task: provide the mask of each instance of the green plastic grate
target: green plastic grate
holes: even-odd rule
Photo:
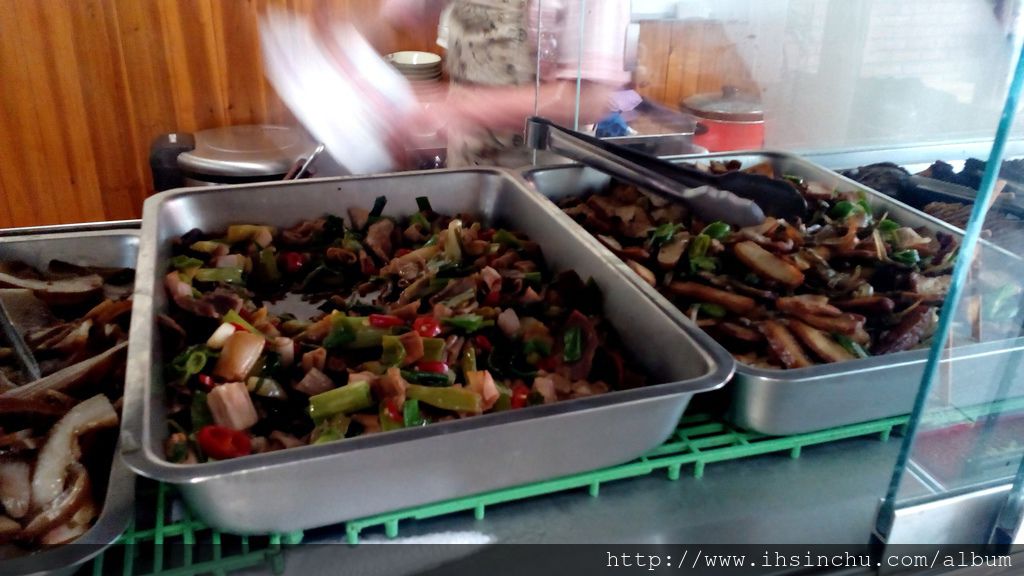
[[[477,519],[483,519],[488,506],[584,488],[594,497],[598,496],[603,483],[648,475],[664,469],[669,480],[678,480],[683,467],[692,464],[694,476],[701,479],[707,464],[787,451],[792,458],[798,458],[805,447],[863,436],[878,434],[882,441],[887,441],[895,429],[906,424],[908,417],[902,416],[793,436],[775,437],[740,431],[711,416],[700,414],[685,417],[667,442],[636,460],[625,464],[527,485],[499,490],[349,521],[345,525],[347,542],[357,544],[362,530],[383,526],[386,536],[393,538],[398,535],[400,521],[418,520],[471,511]]]
[[[471,511],[477,519],[483,519],[488,506],[587,487],[591,496],[598,496],[603,483],[648,475],[664,469],[669,480],[678,480],[684,466],[692,464],[695,477],[702,477],[707,464],[787,451],[792,458],[798,458],[805,447],[878,433],[883,441],[888,440],[894,429],[906,423],[907,417],[897,417],[794,436],[774,437],[739,431],[711,416],[701,414],[685,417],[668,441],[637,460],[621,465],[575,475],[387,513],[350,521],[345,524],[347,542],[357,545],[361,531],[382,526],[387,537],[397,537],[401,521],[418,520]],[[93,563],[93,576],[120,572],[125,576],[193,576],[199,574],[223,574],[265,563],[276,574],[283,570],[283,546],[302,542],[303,532],[255,537],[223,534],[194,517],[169,485],[140,481],[136,518],[118,542],[118,546],[99,556]]]
[[[905,427],[910,416],[900,416],[791,436],[770,436],[737,430],[719,419],[703,413],[682,418],[678,428],[665,443],[636,460],[625,464],[547,481],[470,496],[363,518],[346,523],[346,538],[349,543],[357,544],[362,530],[383,526],[386,536],[393,538],[398,536],[400,521],[418,520],[471,511],[477,519],[483,519],[488,506],[550,494],[585,488],[595,497],[599,495],[601,483],[649,475],[664,469],[669,480],[679,480],[683,467],[692,464],[694,477],[703,478],[706,465],[716,463],[787,451],[792,459],[799,458],[804,447],[877,434],[882,442],[888,441],[895,429]],[[1024,410],[1024,397],[964,408],[953,407],[933,414],[929,422],[933,425],[976,420],[990,414]]]
[[[345,524],[347,542],[356,545],[363,530],[382,527],[389,538],[398,536],[400,522],[424,519],[471,511],[477,519],[483,519],[488,506],[584,488],[596,498],[603,483],[648,475],[664,470],[669,480],[679,480],[684,466],[693,465],[693,475],[701,479],[708,464],[788,451],[790,458],[799,458],[804,447],[877,434],[881,441],[887,441],[895,430],[904,426],[908,420],[907,415],[794,436],[774,437],[737,430],[713,416],[698,414],[684,417],[669,440],[637,460],[620,465],[552,480],[475,495],[353,520]],[[171,576],[220,575],[259,565],[265,565],[277,574],[284,569],[284,546],[301,543],[303,532],[255,537],[234,536],[214,530],[193,516],[171,486],[140,480],[136,506],[136,518],[118,542],[118,546],[97,557],[92,566],[93,575],[120,573],[125,576],[160,575]],[[931,424],[974,421],[988,414],[1024,410],[1024,399],[1011,399],[977,407],[947,410],[932,416]]]
[[[231,572],[259,565],[267,565],[276,575],[284,571],[283,546],[302,542],[303,532],[262,536],[234,536],[211,528],[193,516],[172,487],[166,484],[139,480],[136,498],[136,517],[113,547],[97,557],[92,564],[92,576],[120,573],[124,576],[160,575],[167,576],[193,576],[199,574],[225,575]]]
[[[398,536],[400,522],[418,520],[471,511],[477,519],[483,519],[488,506],[584,488],[594,497],[599,495],[601,485],[608,482],[649,475],[664,470],[669,480],[679,480],[684,466],[693,465],[693,476],[701,478],[708,464],[788,451],[790,458],[798,458],[805,447],[876,434],[886,442],[894,430],[907,422],[907,416],[897,417],[793,436],[775,437],[740,431],[712,416],[700,414],[685,417],[667,442],[634,461],[603,469],[382,514],[350,521],[345,524],[346,540],[356,545],[363,530],[382,527],[389,538]],[[98,557],[93,564],[93,576],[120,572],[125,576],[193,576],[199,574],[223,575],[233,571],[264,564],[277,574],[283,570],[283,546],[301,543],[304,533],[261,536],[232,536],[213,529],[192,515],[171,486],[149,482],[140,482],[136,519],[119,540],[118,545]]]

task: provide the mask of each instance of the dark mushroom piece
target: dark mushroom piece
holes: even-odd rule
[[[895,309],[895,302],[891,299],[885,296],[873,295],[853,298],[842,300],[835,300],[831,302],[834,306],[842,310],[846,311],[872,315],[882,315],[890,313]]]
[[[897,326],[884,333],[873,349],[873,354],[888,354],[912,349],[919,344],[931,321],[931,307],[924,305],[918,305],[904,315]]]
[[[0,287],[15,288],[30,290],[41,300],[49,304],[60,305],[70,305],[82,303],[91,299],[102,293],[103,279],[98,275],[81,276],[67,279],[49,280],[44,280],[21,278],[5,272],[0,272]]]
[[[72,518],[76,512],[88,503],[91,498],[91,485],[88,474],[84,466],[77,462],[73,462],[68,465],[67,478],[67,488],[61,491],[61,487],[57,486],[56,495],[40,507],[40,512],[29,521],[20,534],[18,538],[30,541],[38,539],[51,530]]]

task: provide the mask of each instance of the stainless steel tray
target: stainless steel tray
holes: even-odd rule
[[[738,363],[731,386],[731,403],[728,416],[733,423],[747,429],[770,435],[796,434],[909,413],[922,377],[929,350],[916,350],[859,360],[788,370],[761,369]],[[714,154],[677,160],[684,162],[739,159],[745,167],[765,161],[772,161],[779,173],[795,175],[832,184],[843,190],[865,190],[873,206],[884,207],[897,220],[912,226],[922,226],[962,237],[962,231],[806,160],[789,154],[772,152]],[[1004,376],[1006,366],[994,360],[993,356],[1024,352],[1024,338],[978,344],[968,344],[954,348],[943,364],[944,373],[960,375],[956,387],[946,382],[946,399],[952,404],[961,406],[991,400],[987,385]],[[528,169],[522,175],[541,194],[553,200],[605,190],[611,182],[611,176],[580,166]],[[987,270],[1019,276],[1024,267],[1018,257],[988,243],[982,243],[980,247]],[[687,325],[691,322],[671,303],[620,263],[619,269],[630,273],[635,284],[677,322]],[[1024,378],[1013,377],[1007,394],[1024,395]],[[590,238],[592,249],[604,251],[605,258],[616,258],[595,239]],[[965,376],[978,383],[976,387],[963,386]],[[582,229],[565,214],[562,222]]]
[[[58,259],[77,264],[110,267],[135,267],[139,244],[138,230],[111,229],[112,223],[99,223],[19,229],[15,235],[0,234],[0,261],[16,259],[44,269],[52,259]],[[70,573],[109,546],[121,535],[134,513],[134,475],[118,456],[119,448],[111,448],[112,465],[100,514],[92,528],[73,543],[25,556],[0,561],[0,574],[11,576],[26,576],[32,574]]]
[[[667,439],[693,394],[722,386],[734,370],[734,359],[699,330],[673,322],[620,272],[613,259],[598,251],[576,231],[565,227],[556,208],[527,190],[511,173],[497,170],[442,171],[170,191],[146,200],[131,334],[126,411],[129,416],[122,434],[123,457],[139,474],[176,484],[194,511],[215,527],[238,533],[289,531],[333,524],[353,518],[580,472],[627,461]],[[160,337],[154,319],[168,307],[162,281],[172,239],[192,229],[219,230],[233,223],[262,223],[286,227],[325,213],[345,214],[350,205],[368,206],[380,194],[389,198],[385,214],[402,215],[416,211],[416,196],[427,196],[436,210],[447,213],[473,213],[524,232],[539,243],[552,270],[575,269],[582,277],[592,277],[604,291],[606,316],[615,327],[632,355],[656,383],[643,388],[342,441],[199,465],[170,464],[162,456],[166,427]]]

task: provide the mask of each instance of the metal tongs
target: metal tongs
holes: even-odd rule
[[[10,344],[28,382],[33,382],[41,379],[41,373],[39,365],[29,347],[16,327],[11,320],[2,298],[0,298],[0,329]]]
[[[614,144],[561,127],[544,118],[533,117],[527,120],[526,135],[527,145],[536,150],[549,150],[614,176],[670,200],[685,202],[704,222],[721,221],[737,227],[755,226],[763,222],[767,215],[783,218],[799,218],[805,215],[807,207],[805,198],[790,184],[764,176],[739,172],[731,172],[720,175],[709,174],[695,168],[670,163],[644,153]]]
[[[317,157],[325,150],[325,144],[321,142],[315,148],[309,155],[308,158],[298,158],[289,171],[285,176],[283,180],[297,180],[303,178],[310,170]]]

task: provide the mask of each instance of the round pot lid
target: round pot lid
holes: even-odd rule
[[[304,132],[297,128],[269,125],[242,125],[205,130],[195,133],[195,148],[178,155],[178,164],[183,170],[197,174],[236,177],[285,175],[297,160],[310,154],[316,145]]]
[[[754,122],[763,121],[764,115],[760,100],[756,95],[743,92],[732,86],[724,86],[721,92],[698,94],[685,99],[680,103],[683,109],[697,116],[711,120],[717,120],[739,122]]]

